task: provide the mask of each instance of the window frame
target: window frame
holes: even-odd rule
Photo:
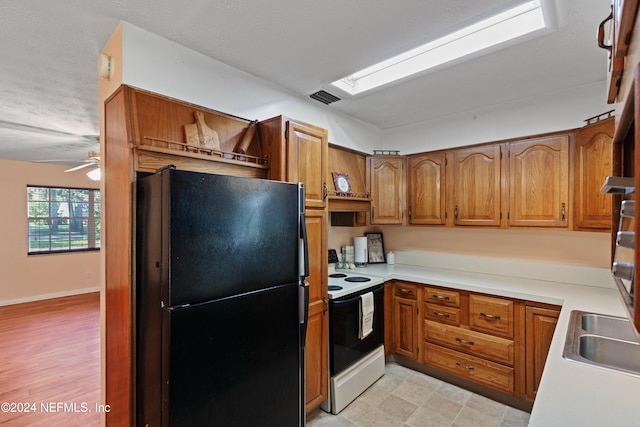
[[[101,250],[101,227],[102,223],[101,190],[96,188],[59,186],[27,184],[26,188],[27,232],[27,255],[36,255],[70,253],[97,251]],[[86,246],[78,247],[73,247],[72,221],[80,221],[82,226],[87,228],[80,236],[87,241]],[[66,221],[68,229],[67,239],[52,231],[53,221]],[[39,234],[44,237],[44,241],[48,241],[48,250],[32,250],[32,237]],[[47,189],[47,197],[43,200],[30,200],[30,190],[35,189]],[[87,215],[72,215],[73,204],[87,203]],[[52,215],[52,204],[66,204],[66,216]],[[72,192],[73,191],[88,191],[87,201],[80,202],[72,200]],[[44,233],[35,233],[32,229],[33,221],[44,221],[48,222],[43,226],[49,230]],[[61,249],[54,249],[52,236],[58,236],[57,240],[65,240],[69,244]],[[36,214],[31,210],[33,204],[46,204],[45,214]],[[51,190],[62,190],[67,192],[66,200],[56,199]]]

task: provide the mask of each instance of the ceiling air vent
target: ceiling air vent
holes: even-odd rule
[[[321,90],[309,95],[311,98],[323,103],[327,105],[340,100],[341,99],[323,90]]]

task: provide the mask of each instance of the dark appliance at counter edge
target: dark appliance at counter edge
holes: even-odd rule
[[[139,425],[231,425],[304,426],[304,340],[308,293],[300,276],[302,271],[304,219],[300,211],[298,184],[170,170],[138,180],[137,244],[137,419]],[[265,350],[273,356],[262,361],[251,359],[251,365],[276,374],[252,372],[247,362],[233,371],[225,361],[246,359],[247,354],[262,355]],[[225,376],[245,379],[232,382],[237,389],[228,393],[210,386],[210,378],[223,385]],[[276,391],[282,398],[283,405],[275,405],[268,399],[250,400],[252,411],[246,411],[248,401],[258,391],[266,396]],[[268,263],[266,274],[258,274],[255,266],[258,253]],[[289,195],[283,199],[273,199],[280,190]],[[226,242],[224,249],[211,240]],[[226,334],[224,327],[238,333]],[[252,225],[252,234],[247,233],[248,224]],[[213,344],[202,344],[209,339]]]

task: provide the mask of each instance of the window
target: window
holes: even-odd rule
[[[92,189],[43,187],[37,186],[27,186],[28,234],[28,254],[35,254],[95,250],[100,248],[100,191]]]

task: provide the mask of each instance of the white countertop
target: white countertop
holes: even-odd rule
[[[515,276],[481,273],[428,266],[420,266],[404,264],[373,264],[358,270],[367,275],[382,277],[385,281],[395,279],[442,286],[552,304],[563,305],[528,426],[538,427],[605,426],[625,426],[640,425],[640,378],[564,359],[562,355],[571,310],[579,310],[627,317],[613,280],[605,269],[594,269],[569,266],[569,271],[576,279],[571,281],[603,282],[601,286],[587,285],[548,280],[554,269],[558,270],[558,277],[565,279],[568,275],[566,266],[545,264],[527,266],[525,261],[525,266],[517,265],[520,270]],[[530,267],[537,271],[546,270],[542,275],[526,269]],[[537,276],[545,279],[532,279],[521,276]],[[402,258],[412,261],[411,256]]]

